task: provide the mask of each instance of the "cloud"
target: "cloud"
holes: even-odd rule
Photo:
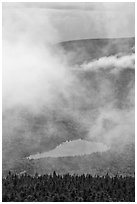
[[[79,139],[78,140],[72,141],[67,141],[59,145],[54,149],[48,152],[40,153],[33,155],[31,155],[27,158],[30,159],[36,159],[48,157],[55,157],[53,158],[59,157],[76,156],[81,155],[85,155],[90,154],[94,152],[102,152],[108,150],[107,146],[102,144],[103,143],[96,143],[83,140]]]
[[[123,69],[129,68],[130,69],[134,69],[135,67],[135,55],[133,54],[129,54],[131,55],[126,55],[118,57],[119,56],[112,56],[99,58],[98,60],[93,60],[93,61],[89,63],[85,63],[81,65],[81,68],[85,70],[86,72],[86,70],[97,71],[103,69],[101,70],[106,70],[110,71],[109,70],[113,73],[114,73]]]
[[[17,9],[19,8],[8,9],[4,8],[3,11],[3,36],[3,40],[9,41],[10,43],[15,42],[22,41],[22,45],[24,43],[32,43],[39,46],[41,42],[41,46],[44,46],[44,44],[52,43],[53,44],[59,40],[58,37],[59,39],[58,31],[52,25],[50,21],[50,17],[48,11],[33,9],[27,9],[23,8]]]
[[[119,31],[121,36],[121,29],[123,29],[115,17],[109,22],[104,18],[102,19],[103,13],[96,11],[92,12],[88,11],[81,12],[78,8],[75,12],[70,9],[66,11],[62,9],[46,9],[14,7],[9,9],[6,3],[3,12],[3,108],[3,157],[5,162],[14,164],[15,160],[40,151],[47,151],[52,149],[61,143],[67,140],[86,139],[98,140],[101,137],[100,141],[111,144],[111,133],[113,140],[118,134],[122,140],[126,132],[134,133],[133,124],[134,120],[133,116],[134,106],[133,102],[134,98],[134,80],[132,71],[134,66],[134,54],[119,57],[115,56],[107,57],[102,58],[79,67],[79,72],[72,66],[68,65],[68,61],[67,57],[61,48],[56,43],[65,39],[70,39],[87,37],[102,36],[102,29],[106,30],[105,36],[108,36],[110,32],[108,29],[111,22],[118,22]],[[110,70],[115,66],[114,70],[121,69],[123,73],[119,72],[102,74],[100,71],[104,68]],[[117,16],[124,15],[126,16],[126,12],[121,14],[117,11]],[[117,101],[121,101],[121,106],[117,106]],[[81,31],[81,25],[85,26]],[[123,34],[127,35],[125,30]],[[110,134],[110,137],[104,137]],[[129,120],[132,118],[131,124]],[[127,22],[128,26],[130,21]]]
[[[113,146],[117,145],[117,147],[121,146],[121,149],[125,144],[130,143],[134,143],[135,125],[134,119],[135,116],[134,109],[128,110],[122,110],[114,109],[114,107],[110,108],[112,109],[108,108],[102,109],[101,108],[100,113],[97,119],[89,132],[87,139],[91,140],[96,141],[102,142],[113,148]]]

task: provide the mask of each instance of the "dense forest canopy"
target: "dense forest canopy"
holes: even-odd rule
[[[89,174],[86,175],[84,174],[80,176],[67,174],[63,175],[59,175],[54,172],[53,174],[49,174],[41,175],[35,174],[35,176],[31,176],[25,173],[21,175],[13,174],[9,173],[3,180],[2,185],[3,189],[2,196],[3,202],[32,202],[30,201],[39,202],[45,202],[43,201],[52,202],[83,202],[135,202],[135,181],[134,177],[128,176],[124,177],[116,175],[115,177],[111,177],[107,174],[101,177],[97,176],[93,176]]]

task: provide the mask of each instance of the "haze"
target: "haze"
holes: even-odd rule
[[[80,49],[81,53],[79,53],[79,46],[67,53],[58,42],[69,40],[91,38],[134,37],[134,3],[125,3],[117,4],[102,4],[103,8],[97,4],[54,4],[3,3],[3,89],[3,161],[10,163],[13,168],[14,162],[22,158],[41,152],[51,151],[63,142],[83,139],[83,140],[102,143],[110,148],[124,145],[130,143],[134,143],[134,81],[135,57],[131,43],[127,44],[124,48],[126,52],[117,52],[118,48],[124,45],[119,43],[115,46],[116,53],[112,55],[108,54],[104,56],[104,51],[102,50],[102,57],[92,59],[92,53],[89,61],[83,60],[82,64],[76,63],[71,65],[70,60],[74,53],[78,61],[82,57],[87,55],[84,47]],[[97,45],[95,45],[93,49],[96,56]],[[109,50],[110,46],[109,42],[105,50]]]

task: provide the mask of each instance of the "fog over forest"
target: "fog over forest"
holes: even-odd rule
[[[130,22],[133,20],[132,12],[133,5],[129,6],[125,5],[125,11],[120,6],[118,10],[116,4],[113,9],[103,4],[104,11],[107,15],[99,14],[98,5],[90,8],[92,10],[77,8],[71,8],[66,11],[63,7],[54,9],[51,3],[43,8],[35,4],[25,5],[3,3],[3,20],[2,24],[3,30],[3,93],[2,97],[3,109],[3,133],[2,137],[3,149],[3,169],[11,169],[23,158],[27,158],[31,155],[37,155],[37,153],[50,152],[59,149],[59,157],[64,150],[57,147],[65,144],[68,149],[72,147],[73,155],[78,155],[78,146],[81,145],[80,151],[90,143],[92,147],[95,143],[99,152],[114,149],[120,151],[127,145],[134,144],[135,136],[135,105],[134,101],[135,93],[135,75],[134,30]],[[85,23],[83,14],[87,19],[91,10],[93,11],[90,17],[96,16],[89,22],[94,28],[92,33],[88,27],[86,33],[91,32],[89,37],[85,35],[83,30],[79,37],[74,26],[79,16]],[[121,36],[121,28],[117,21],[117,16],[127,20],[123,26],[125,34]],[[67,19],[66,23],[69,28],[70,36],[64,34],[66,27],[62,18],[63,16]],[[117,27],[117,33],[113,36],[113,29],[111,30],[108,19]],[[71,12],[76,21],[70,28],[71,16]],[[112,9],[112,17],[108,12]],[[132,33],[126,32],[128,30],[133,31]],[[74,39],[72,39],[72,33],[74,33]],[[93,39],[96,33],[97,39]],[[100,25],[102,25],[102,35]],[[72,141],[72,145],[68,142]],[[121,8],[123,12],[121,15]],[[93,153],[89,151],[88,154]],[[83,143],[78,141],[84,141]]]

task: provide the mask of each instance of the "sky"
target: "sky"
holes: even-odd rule
[[[45,26],[48,18],[49,23],[54,29],[55,35],[58,37],[53,39],[56,41],[66,41],[78,39],[95,38],[104,38],[135,37],[135,7],[134,3],[129,3],[125,2],[119,3],[83,3],[85,2],[79,3],[67,3],[69,2],[63,3],[37,3],[23,3],[3,3],[3,11],[11,12],[11,10],[22,14],[23,11],[24,15],[27,10],[34,12],[37,21],[34,20],[35,26],[39,26],[42,20],[41,26],[41,30],[46,34],[47,27]]]

